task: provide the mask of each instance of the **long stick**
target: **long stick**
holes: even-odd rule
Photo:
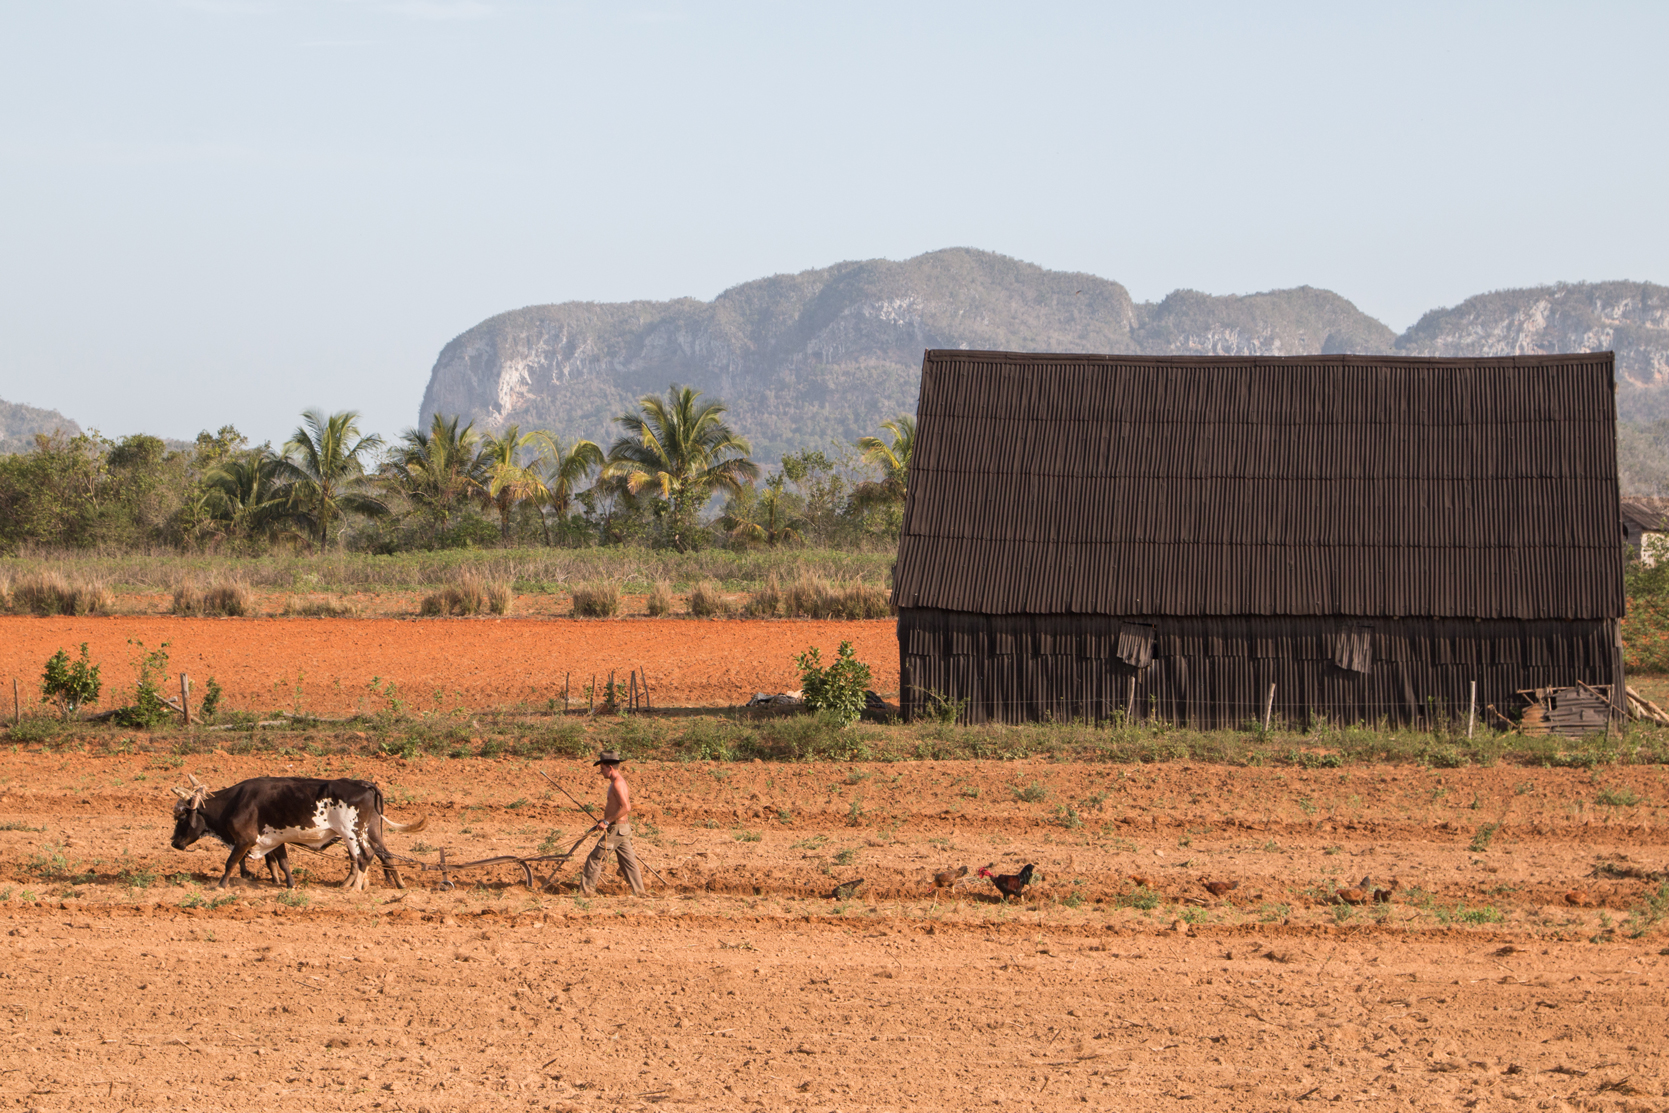
[[[540,769],[539,773],[586,813],[595,822],[596,818],[590,807],[577,799],[564,787]],[[640,864],[651,871],[665,888],[671,887],[655,868],[640,860]]]
[[[569,709],[569,699],[571,675],[571,671],[564,674],[565,678],[563,700],[563,709],[565,714]]]
[[[1271,683],[1267,699],[1263,725],[1264,732],[1268,733],[1276,685]]]
[[[1469,741],[1473,736],[1476,706],[1476,680],[1470,682],[1470,690],[1467,735]]]
[[[13,683],[14,693],[14,725],[19,725],[21,721],[19,686],[17,678],[14,675]]]
[[[646,670],[642,670],[641,665],[639,671],[642,679],[643,689],[643,708],[645,712],[652,711],[650,700],[650,693]]]
[[[189,706],[189,678],[183,671],[180,675],[180,707],[183,723],[189,727],[191,720]]]
[[[592,684],[588,692],[588,715],[595,715],[596,683],[596,675],[594,672]]]

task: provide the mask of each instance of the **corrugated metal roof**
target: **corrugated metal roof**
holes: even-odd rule
[[[926,352],[895,589],[898,605],[985,613],[1143,615],[1337,615],[1502,618],[1610,618],[1623,613],[1612,353],[1491,359],[1421,359],[1344,356],[1265,358],[1046,355],[938,350]]]

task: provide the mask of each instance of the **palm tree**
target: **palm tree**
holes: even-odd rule
[[[289,516],[323,547],[327,543],[332,523],[349,512],[377,516],[387,512],[387,506],[368,492],[369,482],[362,459],[384,443],[379,435],[361,436],[357,423],[359,415],[356,411],[342,411],[326,417],[321,411],[313,410],[303,413],[303,422],[288,440],[276,462],[275,473],[282,486]]]
[[[203,480],[203,508],[206,513],[205,528],[214,528],[219,535],[251,537],[270,529],[284,514],[285,499],[278,489],[278,459],[269,452],[263,450],[248,452],[222,461],[207,472]]]
[[[748,498],[746,492],[731,498],[720,523],[732,541],[745,545],[763,543],[773,547],[789,541],[802,541],[806,519],[795,511],[795,498],[784,491],[785,477],[779,473],[767,480],[764,490],[755,498]]]
[[[624,414],[615,420],[626,433],[612,444],[602,477],[620,482],[632,495],[649,488],[667,503],[663,525],[674,548],[681,552],[689,550],[696,533],[695,516],[714,490],[735,494],[759,475],[759,467],[746,458],[752,447],[721,419],[728,408],[720,401],[697,404],[702,392],[673,384],[664,399],[651,395],[639,399],[639,412]]]
[[[508,542],[510,531],[510,515],[516,503],[530,499],[542,501],[549,497],[549,491],[540,471],[538,459],[551,449],[549,434],[536,430],[522,435],[517,424],[512,424],[499,436],[487,435],[482,438],[482,501],[497,508],[501,519],[501,537]],[[522,463],[524,451],[534,445],[535,457],[528,463]]]
[[[474,431],[472,421],[459,429],[460,415],[445,420],[438,412],[433,415],[429,431],[407,428],[384,470],[385,475],[416,504],[430,523],[431,539],[446,523],[457,500],[481,490],[482,481],[481,435]]]
[[[892,434],[891,444],[875,436],[862,437],[856,443],[865,461],[880,467],[882,474],[881,481],[861,483],[853,490],[853,500],[859,507],[879,503],[902,503],[906,497],[908,470],[916,429],[915,417],[908,415],[900,415],[895,419],[881,423],[881,428]]]
[[[579,439],[566,449],[560,439],[553,437],[549,441],[549,453],[546,459],[545,484],[548,493],[547,500],[560,522],[568,519],[576,487],[591,471],[604,465],[603,453],[599,446],[590,440]],[[547,544],[551,543],[548,522],[545,531]]]

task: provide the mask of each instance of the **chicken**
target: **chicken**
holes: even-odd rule
[[[1373,891],[1370,877],[1365,876],[1356,886],[1335,891],[1332,899],[1337,903],[1359,905],[1367,902],[1371,897]]]
[[[1570,890],[1563,895],[1564,900],[1567,904],[1577,907],[1592,907],[1595,903],[1594,898],[1589,894],[1579,890]]]
[[[1239,881],[1214,881],[1201,878],[1201,884],[1214,896],[1221,897],[1239,887]]]
[[[857,889],[865,882],[862,878],[838,884],[828,895],[827,899],[844,901],[852,898],[855,894]]]
[[[1400,878],[1394,877],[1382,888],[1375,888],[1372,895],[1374,903],[1389,903],[1392,899],[1395,892],[1400,889]]]
[[[996,875],[991,872],[990,866],[980,867],[977,876],[990,879],[997,888],[1005,901],[1011,897],[1021,897],[1024,888],[1032,882],[1035,865],[1028,862],[1018,874],[1006,875]]]
[[[964,865],[956,869],[947,869],[933,874],[934,889],[940,889],[950,887],[958,880],[967,875],[968,867]]]

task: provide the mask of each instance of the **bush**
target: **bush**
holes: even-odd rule
[[[801,673],[802,698],[809,709],[828,712],[847,724],[860,719],[866,704],[866,690],[870,682],[870,668],[857,660],[850,642],[843,641],[838,648],[836,661],[824,668],[821,664],[819,650],[814,646],[796,657],[796,665]]]
[[[223,690],[214,676],[209,676],[206,682],[199,709],[200,716],[206,720],[212,719],[217,715],[223,696]]]
[[[253,596],[248,587],[235,581],[216,582],[206,589],[199,589],[192,581],[184,581],[173,590],[173,612],[182,615],[229,616],[240,617],[254,611]]]
[[[578,617],[611,617],[618,614],[620,607],[620,594],[618,585],[605,581],[586,584],[576,585],[572,590],[573,616]]]
[[[90,663],[87,643],[81,643],[79,660],[72,661],[64,649],[60,648],[46,664],[43,675],[42,703],[57,703],[65,721],[84,704],[97,702],[102,686],[97,665]]]
[[[288,596],[285,601],[281,613],[284,617],[351,617],[357,615],[358,609],[351,604],[313,597],[303,598]]]
[[[147,651],[141,641],[129,638],[129,644],[137,647],[138,653],[133,662],[136,672],[136,678],[133,701],[130,705],[118,711],[115,717],[118,723],[125,726],[149,730],[164,723],[176,712],[164,700],[159,683],[167,681],[169,665],[168,643],[164,643],[155,650]]]
[[[671,613],[674,605],[670,584],[664,580],[657,580],[653,586],[646,600],[647,613],[651,616],[663,616]]]
[[[114,595],[107,585],[97,580],[80,580],[72,582],[57,571],[30,573],[17,580],[11,587],[9,605],[14,609],[44,616],[106,613],[114,607]]]
[[[776,577],[772,576],[767,581],[765,585],[752,593],[742,609],[743,615],[747,617],[775,617],[782,607],[782,592]]]
[[[471,573],[464,573],[453,583],[435,593],[425,596],[420,605],[420,614],[428,616],[447,615],[470,616],[489,612],[502,615],[510,613],[514,601],[510,583],[506,581],[489,582]]]
[[[789,617],[854,619],[885,618],[892,612],[886,589],[867,584],[833,582],[803,572],[792,584],[781,590],[782,612]]]
[[[723,595],[718,584],[711,580],[703,580],[688,596],[688,608],[691,615],[698,617],[709,617],[727,615],[730,611],[730,605]]]

